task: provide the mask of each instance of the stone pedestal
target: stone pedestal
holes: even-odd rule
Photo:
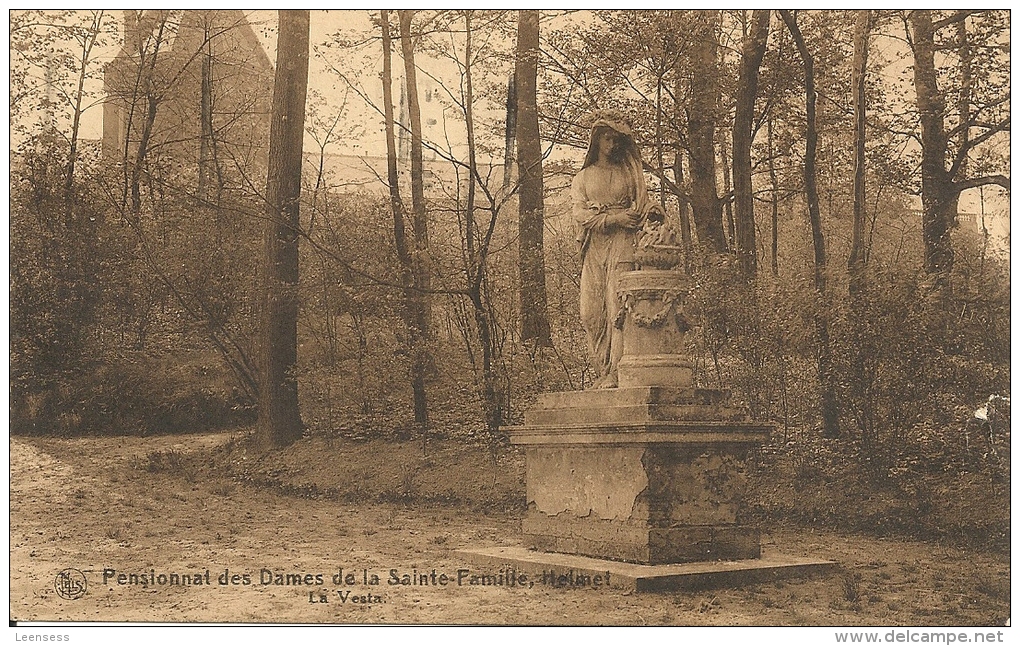
[[[524,426],[508,428],[512,442],[526,448],[527,507],[522,529],[528,548],[652,565],[726,559],[753,559],[761,556],[758,531],[738,525],[740,504],[745,490],[745,460],[750,449],[769,439],[770,427],[752,422],[741,409],[730,406],[728,391],[693,388],[691,363],[683,353],[683,337],[689,327],[682,310],[690,281],[681,271],[644,269],[622,273],[617,282],[623,342],[618,388],[543,394],[526,414]]]
[[[535,549],[655,565],[708,560],[757,558],[760,554],[758,531],[738,525],[740,502],[745,489],[744,463],[748,450],[766,440],[771,428],[750,422],[741,410],[728,406],[726,391],[670,387],[646,386],[546,394],[526,414],[525,426],[509,428],[512,441],[525,448],[528,506],[522,527],[526,545]]]

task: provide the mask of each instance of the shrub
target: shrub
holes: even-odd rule
[[[76,374],[64,375],[49,388],[25,395],[19,402],[12,399],[11,432],[47,435],[182,433],[222,429],[251,423],[254,419],[254,408],[230,382],[216,357],[208,353],[183,353],[157,357],[139,353],[126,353],[95,364],[91,370]]]

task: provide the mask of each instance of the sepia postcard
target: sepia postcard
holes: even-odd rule
[[[544,626],[539,638],[570,639],[554,627],[676,627],[667,640],[782,640],[789,643],[1006,643],[1011,635],[1010,10],[805,10],[76,10],[10,9],[9,258],[10,630],[16,641],[136,640],[120,625],[194,629],[169,638],[223,639],[217,628],[285,627],[310,640],[329,627],[378,627],[458,626],[449,638],[488,639],[467,627]]]

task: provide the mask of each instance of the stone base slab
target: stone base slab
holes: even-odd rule
[[[757,559],[661,565],[641,565],[574,555],[545,552],[516,547],[462,549],[454,552],[455,556],[476,564],[506,571],[512,568],[518,574],[523,574],[537,587],[542,585],[557,588],[597,587],[603,585],[613,588],[646,591],[692,590],[723,587],[734,587],[789,578],[803,577],[830,573],[838,567],[835,562],[803,557],[774,554]]]
[[[760,558],[760,533],[757,528],[733,525],[725,526],[638,527],[610,521],[550,518],[538,513],[528,513],[522,521],[522,530],[525,547],[537,550],[590,556],[650,565],[702,561],[751,559]]]

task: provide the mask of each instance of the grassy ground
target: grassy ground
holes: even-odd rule
[[[787,524],[882,536],[935,540],[1009,551],[1009,493],[1008,462],[997,476],[991,471],[912,473],[896,478],[865,473],[856,460],[839,458],[831,446],[815,450],[791,449],[760,455],[748,465],[750,478],[744,521],[767,525]],[[472,509],[521,514],[525,505],[523,452],[516,447],[450,439],[432,440],[423,448],[421,441],[398,441],[309,438],[266,457],[248,450],[246,442],[239,440],[212,456],[218,467],[249,483],[291,493],[351,502],[403,502],[411,504],[452,504]]]
[[[578,590],[388,586],[388,571],[452,571],[469,566],[453,554],[460,547],[520,544],[521,458],[511,449],[492,454],[480,446],[438,443],[422,458],[420,443],[359,442],[303,440],[289,449],[260,457],[249,451],[240,435],[209,434],[188,436],[11,440],[11,619],[21,620],[188,621],[352,623],[707,625],[1002,625],[1010,614],[1009,553],[945,540],[927,541],[871,536],[777,523],[763,525],[763,550],[838,560],[843,569],[837,575],[711,591],[644,595],[610,588]],[[126,574],[211,571],[213,586],[119,585],[114,577],[103,584],[104,569]],[[54,576],[68,566],[84,571],[91,585],[85,597],[70,601],[54,594]],[[324,584],[290,586],[261,583],[262,571],[324,574]],[[381,586],[336,586],[328,579],[339,570],[380,574]],[[251,585],[215,585],[216,576],[225,570],[250,577]],[[343,602],[334,594],[347,588],[370,603]],[[321,591],[331,599],[328,603],[309,603]]]

